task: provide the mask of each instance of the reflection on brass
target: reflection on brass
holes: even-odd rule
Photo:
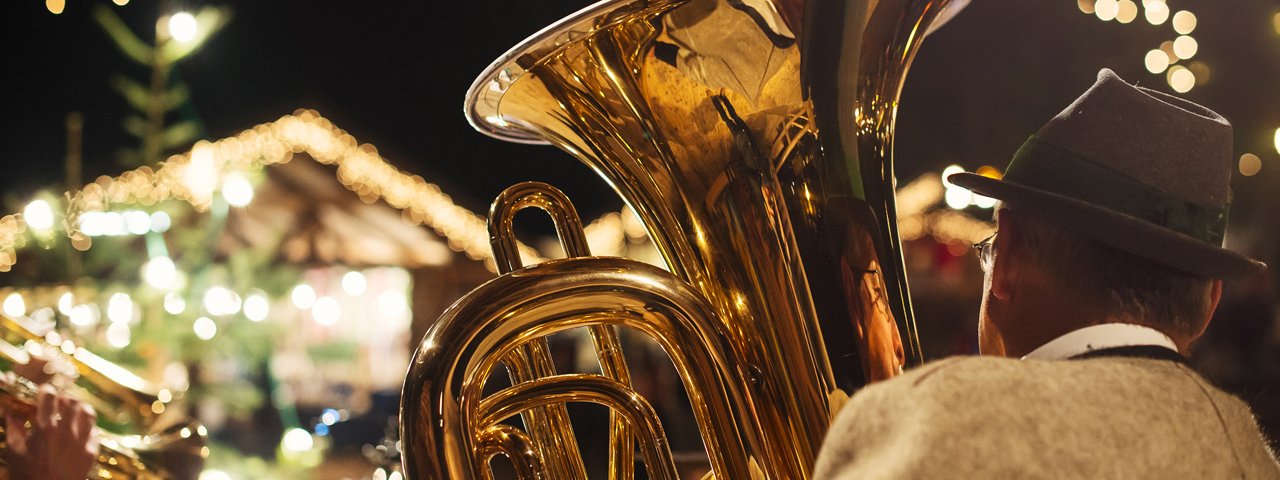
[[[9,364],[26,362],[26,358],[17,358],[13,353],[26,352],[15,346],[33,343],[66,360],[75,370],[75,381],[65,392],[93,407],[100,418],[110,423],[123,425],[138,433],[127,435],[99,430],[99,452],[88,479],[197,480],[209,452],[206,429],[193,419],[166,416],[167,408],[182,392],[165,390],[86,350],[66,342],[61,345],[46,344],[46,339],[17,320],[0,314],[0,335],[6,348],[0,348],[0,359]],[[36,413],[36,386],[26,379],[19,377],[11,384],[0,383],[0,418],[9,411],[28,417]],[[3,425],[0,425],[0,443],[4,440]]]
[[[466,115],[478,130],[503,140],[557,145],[599,173],[640,216],[671,273],[619,259],[575,258],[518,269],[519,262],[499,260],[505,274],[463,298],[427,333],[415,356],[403,392],[401,425],[406,471],[411,478],[485,478],[487,458],[501,453],[524,465],[526,478],[581,478],[571,427],[559,416],[564,402],[582,401],[608,404],[614,412],[612,451],[619,456],[622,427],[635,433],[650,476],[672,479],[665,439],[644,437],[662,432],[646,402],[628,388],[625,372],[601,377],[563,376],[545,368],[544,335],[579,326],[623,326],[648,334],[668,352],[688,392],[717,478],[806,479],[839,400],[869,382],[886,378],[922,361],[897,237],[891,155],[894,117],[904,76],[924,35],[945,13],[946,0],[615,0],[598,3],[540,32],[498,59],[468,92]],[[511,372],[516,386],[499,394],[514,407],[479,397],[484,380],[500,360]],[[521,413],[528,435],[494,422]],[[630,478],[630,463],[611,463],[614,478]],[[502,259],[517,256],[495,235],[495,253]],[[491,218],[491,230],[510,233],[499,214]],[[505,211],[512,198],[499,198],[493,212]],[[540,199],[521,204],[556,210]],[[562,242],[576,242],[560,227]],[[597,344],[605,363],[612,354]]]

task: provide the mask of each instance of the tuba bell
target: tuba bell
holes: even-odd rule
[[[557,145],[599,173],[638,215],[669,268],[665,271],[626,260],[588,256],[568,200],[547,185],[521,184],[499,197],[489,219],[496,257],[503,274],[455,303],[427,333],[414,355],[402,394],[401,431],[404,467],[409,478],[484,478],[492,455],[509,456],[523,478],[585,478],[563,403],[592,401],[611,408],[611,476],[631,478],[631,455],[637,450],[653,478],[675,478],[667,443],[648,403],[631,388],[613,330],[622,327],[648,334],[668,353],[687,391],[716,478],[807,479],[830,420],[854,390],[922,362],[896,230],[892,154],[894,116],[906,72],[925,35],[959,9],[942,0],[607,0],[593,5],[541,31],[503,55],[480,76],[467,94],[466,113],[474,128],[502,140]],[[570,258],[522,268],[508,238],[511,210],[536,207],[551,212]],[[545,336],[576,327],[591,327],[602,375],[556,374],[546,352]],[[500,363],[509,370],[513,386],[483,397],[484,381]],[[520,414],[524,430],[502,421]]]

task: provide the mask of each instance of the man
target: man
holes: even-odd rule
[[[852,398],[834,422],[816,465],[816,479],[936,478],[1220,478],[1280,479],[1280,470],[1245,403],[1215,388],[1186,366],[1185,355],[1206,327],[1221,296],[1223,279],[1260,273],[1266,265],[1222,248],[1228,204],[1232,153],[1231,125],[1210,110],[1178,98],[1127,84],[1105,68],[1088,91],[1031,137],[1016,154],[1001,181],[964,173],[949,177],[952,183],[1001,200],[995,237],[979,245],[985,276],[979,326],[980,349],[989,356],[951,359],[930,363],[900,377],[868,386]]]

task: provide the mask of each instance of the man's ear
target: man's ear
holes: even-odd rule
[[[1211,285],[1209,295],[1210,295],[1208,307],[1205,313],[1205,317],[1199,325],[1198,331],[1194,332],[1190,340],[1194,341],[1203,334],[1211,320],[1220,302],[1223,288],[1223,281],[1218,279],[1213,279]]]
[[[1023,265],[1025,254],[1021,249],[1022,244],[1015,216],[1009,210],[1002,210],[997,217],[998,228],[993,245],[995,256],[992,268],[990,294],[1002,300],[1010,300],[1014,294]]]

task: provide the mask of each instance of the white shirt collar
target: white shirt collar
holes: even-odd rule
[[[1068,358],[1095,350],[1119,347],[1149,345],[1160,346],[1177,351],[1177,347],[1170,337],[1159,331],[1142,325],[1118,323],[1108,323],[1081,328],[1055,338],[1022,357],[1024,359],[1059,360]]]

